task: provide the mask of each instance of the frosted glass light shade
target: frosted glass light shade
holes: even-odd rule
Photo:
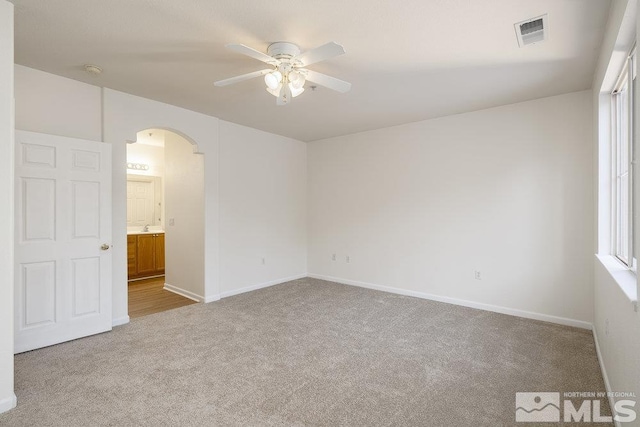
[[[290,83],[289,86],[291,93],[292,97],[296,97],[302,93],[303,93],[305,89],[303,87],[297,88],[292,84],[294,83]]]
[[[305,77],[301,73],[293,71],[294,72],[289,73],[289,80],[293,88],[298,89],[302,88],[304,85],[305,81]]]
[[[269,89],[271,89],[275,90],[279,85],[282,80],[282,74],[278,71],[277,70],[270,73],[266,74],[264,79],[266,84]]]

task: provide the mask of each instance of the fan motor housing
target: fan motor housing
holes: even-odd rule
[[[300,54],[300,50],[298,46],[292,43],[286,42],[277,42],[269,45],[267,51],[268,55],[280,60],[286,59],[290,59]]]

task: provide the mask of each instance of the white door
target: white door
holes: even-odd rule
[[[106,331],[111,329],[111,251],[108,246],[111,242],[111,145],[103,143],[16,130],[15,250],[16,267],[15,276],[15,353],[22,352]]]

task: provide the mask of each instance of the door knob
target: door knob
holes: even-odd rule
[[[109,249],[111,247],[107,244],[102,244],[101,246],[101,250],[105,251]]]

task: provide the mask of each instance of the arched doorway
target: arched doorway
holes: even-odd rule
[[[127,145],[127,256],[129,317],[134,318],[203,301],[204,289],[204,160],[194,142],[172,130],[153,128],[138,132],[136,141]]]

